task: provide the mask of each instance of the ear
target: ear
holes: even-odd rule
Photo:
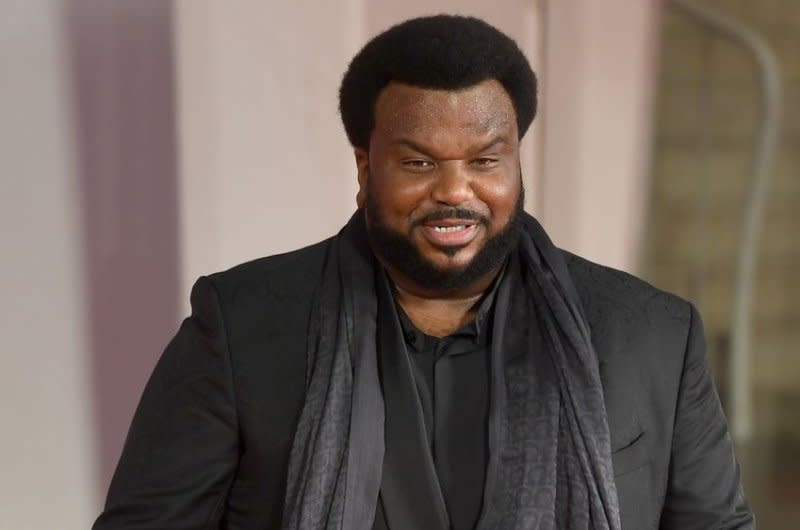
[[[367,195],[367,182],[369,174],[369,163],[368,152],[364,149],[355,147],[354,152],[357,169],[357,174],[359,189],[356,198],[357,207],[361,208],[365,207]]]

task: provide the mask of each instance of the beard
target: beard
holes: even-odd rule
[[[392,229],[384,222],[379,206],[372,201],[373,194],[368,193],[366,207],[368,236],[374,252],[398,271],[425,289],[440,292],[448,292],[468,287],[495,269],[499,268],[516,245],[521,231],[524,200],[524,189],[521,187],[514,211],[505,226],[495,235],[487,240],[468,264],[458,268],[440,268],[425,257],[409,237]],[[413,223],[412,228],[425,223],[446,218],[476,221],[486,228],[488,224],[488,219],[474,211],[456,207],[444,207]],[[447,247],[440,251],[451,257],[464,247]]]

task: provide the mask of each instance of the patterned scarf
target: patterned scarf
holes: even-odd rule
[[[505,529],[620,530],[620,521],[610,453],[610,438],[597,360],[582,307],[560,253],[536,220],[526,214],[517,250],[510,257],[509,267],[498,290],[492,334],[491,391],[489,418],[489,457],[479,529]],[[368,245],[363,214],[359,210],[331,242],[310,321],[306,396],[290,455],[282,528],[294,530],[367,530],[372,528],[381,485],[384,460],[385,406],[378,366],[378,265]],[[425,524],[426,529],[449,528],[446,516]]]

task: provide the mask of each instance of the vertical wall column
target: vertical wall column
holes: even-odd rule
[[[0,20],[2,80],[0,84],[0,165],[2,172],[0,179],[0,292],[4,293],[0,311],[0,453],[3,465],[0,474],[0,529],[87,528],[97,506],[94,424],[92,418],[91,372],[80,211],[69,94],[69,71],[65,63],[60,5],[56,2],[16,2],[4,7]]]
[[[557,244],[593,260],[628,271],[636,271],[647,200],[647,178],[651,137],[651,111],[655,82],[660,2],[656,0],[629,1],[556,0],[547,2],[544,84],[542,88],[544,145],[543,200],[542,221]]]
[[[145,382],[165,344],[178,328],[178,312],[177,165],[173,68],[171,3],[160,0],[139,0],[135,2],[108,2],[104,0],[65,0],[64,20],[69,73],[77,191],[80,197],[89,346],[91,354],[97,441],[99,496],[104,495]]]
[[[195,278],[250,259],[296,248],[335,234],[355,209],[356,177],[354,159],[338,116],[338,84],[351,56],[361,41],[363,10],[360,1],[326,2],[303,0],[292,2],[177,0],[176,7],[181,174],[182,293],[184,301]]]

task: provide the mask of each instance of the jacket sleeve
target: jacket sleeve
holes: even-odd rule
[[[238,430],[231,367],[225,328],[216,289],[208,278],[200,278],[193,287],[191,297],[192,312],[165,350],[148,381],[132,422],[107,498],[105,508],[93,526],[94,530],[172,529],[181,530],[216,528],[222,515],[227,495],[238,461]]]
[[[725,419],[707,363],[702,322],[696,309],[691,305],[691,318],[677,404],[667,491],[661,521],[661,529],[755,529],[754,516],[744,496],[740,480],[740,473]]]

